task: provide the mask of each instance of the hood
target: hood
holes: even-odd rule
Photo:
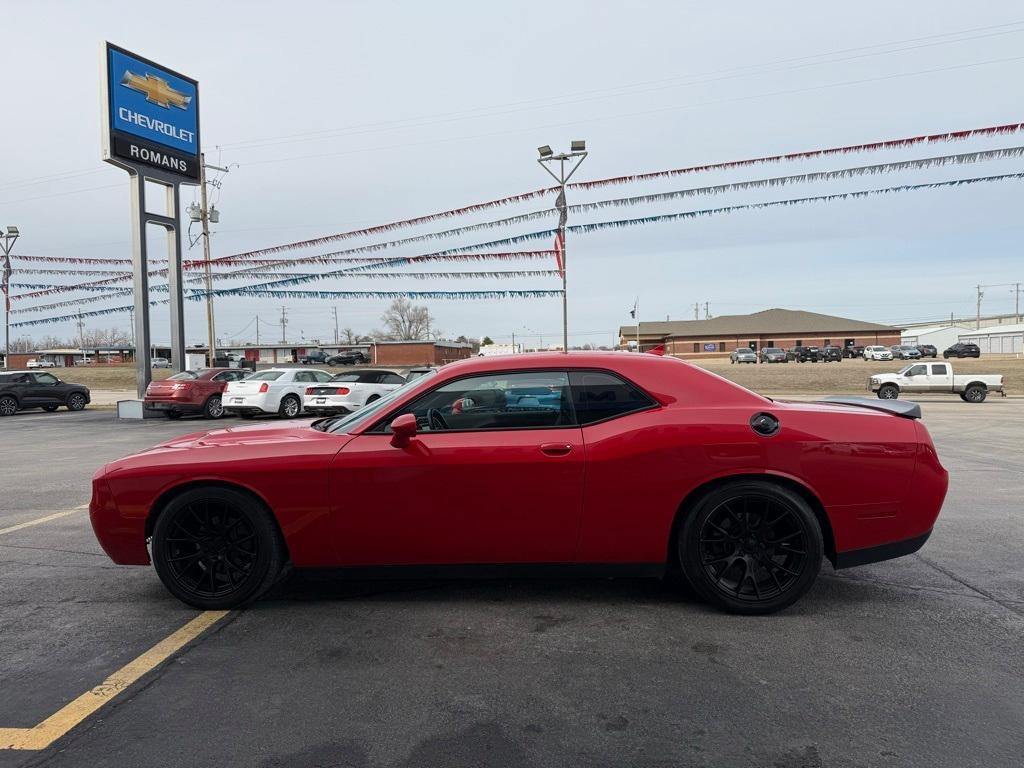
[[[170,439],[155,446],[157,448],[185,448],[211,446],[249,445],[288,442],[324,438],[324,433],[310,428],[311,420],[301,420],[283,423],[277,422],[231,427],[187,434]]]

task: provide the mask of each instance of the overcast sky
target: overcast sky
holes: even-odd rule
[[[378,224],[548,186],[535,159],[538,144],[566,147],[572,138],[585,138],[591,153],[576,177],[581,180],[1023,121],[1019,87],[1024,73],[1024,7],[1004,2],[719,3],[695,2],[273,2],[84,3],[35,1],[6,4],[2,22],[3,124],[0,147],[0,222],[22,228],[16,254],[129,257],[128,176],[100,160],[100,44],[106,39],[200,80],[203,145],[210,163],[234,164],[216,198],[223,215],[212,241],[214,256]],[[975,285],[1024,281],[1024,185],[1011,181],[742,213],[575,236],[568,243],[571,342],[610,343],[638,295],[643,320],[692,319],[694,303],[708,302],[713,316],[786,306],[887,323],[974,313]],[[575,223],[1021,171],[1020,158],[725,194],[580,214]],[[573,193],[569,203],[1023,144],[1021,135],[770,165]],[[551,298],[511,301],[428,301],[438,327],[453,336],[560,335],[561,303]],[[332,338],[335,303],[344,326],[362,333],[378,326],[385,300],[288,301],[290,339]],[[493,280],[332,280],[302,286],[335,290],[557,288],[555,279]],[[218,337],[252,338],[257,314],[265,341],[281,334],[265,326],[279,318],[281,301],[225,298],[217,300]],[[553,218],[464,236],[438,247],[467,244],[553,227]],[[986,288],[984,312],[1014,311],[1010,287]],[[206,340],[203,308],[188,302],[187,341]],[[546,208],[549,200],[465,217],[471,223]],[[153,309],[153,339],[167,339],[166,308]],[[74,335],[73,322],[27,329],[34,334]],[[127,314],[89,319],[89,327],[128,326]],[[420,270],[508,269],[490,264],[420,266]],[[460,219],[407,230],[408,235],[458,225]],[[433,242],[395,252],[404,256],[436,249]]]

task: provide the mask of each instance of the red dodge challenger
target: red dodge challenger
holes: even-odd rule
[[[94,476],[89,516],[106,553],[118,564],[146,565],[151,561],[168,590],[189,605],[206,609],[234,608],[254,600],[274,583],[289,563],[296,568],[339,568],[367,576],[410,574],[437,576],[581,573],[658,577],[674,571],[708,602],[734,613],[765,614],[789,606],[811,587],[826,556],[837,569],[912,554],[928,539],[946,493],[948,479],[915,404],[855,398],[807,404],[773,401],[681,360],[643,354],[609,353],[541,354],[462,360],[409,383],[352,414],[310,422],[243,426],[189,434],[104,466]]]

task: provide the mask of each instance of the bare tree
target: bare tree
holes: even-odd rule
[[[386,312],[382,315],[381,320],[384,325],[384,335],[393,340],[421,340],[429,338],[431,332],[432,318],[427,307],[414,305],[407,299],[403,297],[394,300]]]
[[[340,336],[344,343],[350,345],[358,342],[358,335],[354,332],[352,328],[347,327],[341,330]]]

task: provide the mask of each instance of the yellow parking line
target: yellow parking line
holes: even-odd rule
[[[88,508],[88,504],[84,504],[69,510],[62,511],[5,528],[0,529],[0,536],[30,527],[74,514]]]
[[[227,615],[228,611],[205,611],[172,634],[114,673],[100,684],[72,701],[42,722],[31,728],[0,728],[0,749],[37,750],[46,748],[103,706],[141,677],[152,670]]]

